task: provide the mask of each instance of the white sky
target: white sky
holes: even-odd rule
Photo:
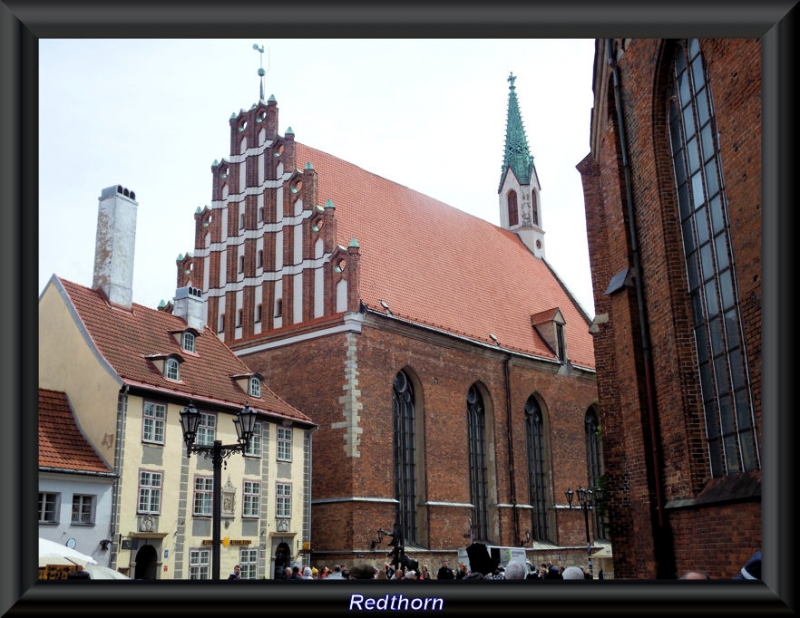
[[[133,301],[154,308],[173,297],[176,286],[176,257],[193,251],[194,210],[211,202],[211,164],[230,155],[229,117],[258,102],[260,56],[252,44],[264,45],[265,99],[274,94],[279,107],[279,134],[291,127],[297,140],[493,223],[499,224],[498,187],[503,157],[510,72],[517,76],[515,86],[528,140],[542,187],[541,210],[547,259],[590,316],[594,317],[581,179],[575,167],[589,152],[594,40],[515,39],[375,40],[320,39],[226,40],[41,39],[40,48],[39,288],[41,293],[52,274],[90,287],[92,282],[98,198],[103,188],[119,184],[135,192],[138,203]]]

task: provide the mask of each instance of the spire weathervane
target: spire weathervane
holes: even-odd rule
[[[265,49],[263,45],[254,44],[253,49],[259,52],[260,56],[260,67],[258,71],[258,75],[260,76],[260,101],[264,100],[264,81],[265,71],[263,67],[263,54]]]

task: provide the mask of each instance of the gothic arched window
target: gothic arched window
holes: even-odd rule
[[[516,192],[512,190],[513,191],[509,191],[507,198],[508,214],[508,226],[511,227],[518,225],[519,221],[518,207],[517,196]]]
[[[712,478],[760,468],[748,367],[741,325],[741,313],[729,231],[729,218],[715,120],[713,99],[699,42],[694,39],[676,45],[669,103],[670,136],[688,284],[693,316],[693,324]]]
[[[487,541],[489,536],[487,496],[486,439],[486,416],[483,398],[476,384],[472,385],[468,391],[467,400],[468,446],[468,461],[470,485],[470,497],[473,507],[472,528],[478,540]]]
[[[591,407],[585,414],[585,437],[588,487],[592,489],[599,486],[604,488],[602,458],[601,450],[600,427],[595,410]],[[606,523],[603,504],[596,504],[593,513],[595,537],[602,539],[607,538]]]
[[[394,469],[395,497],[398,501],[397,510],[397,520],[401,527],[406,542],[419,544],[416,517],[417,490],[416,481],[416,439],[415,430],[416,416],[414,392],[412,384],[405,372],[401,371],[395,375],[393,388],[394,456]]]
[[[544,541],[549,539],[549,531],[547,511],[546,455],[545,450],[545,439],[543,419],[540,407],[535,397],[531,395],[525,405],[525,428],[527,444],[527,460],[530,500],[532,508],[531,521],[533,540]]]

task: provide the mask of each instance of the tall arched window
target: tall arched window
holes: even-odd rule
[[[476,384],[472,385],[468,391],[467,400],[468,446],[470,490],[470,497],[473,507],[472,527],[477,541],[489,541],[487,493],[486,444],[486,416],[483,398]]]
[[[518,225],[519,221],[518,208],[517,196],[516,192],[512,190],[513,191],[509,191],[507,198],[508,212],[508,226],[510,227]]]
[[[699,43],[695,38],[676,45],[669,105],[670,133],[684,251],[698,357],[698,365],[712,478],[760,468],[746,353],[743,340],[739,299],[729,232],[729,218],[715,122],[713,100]]]
[[[549,533],[547,507],[546,463],[543,420],[540,407],[535,397],[531,394],[525,406],[525,426],[527,445],[527,460],[530,500],[532,507],[531,522],[533,539],[540,541],[549,540]]]
[[[398,502],[396,516],[403,532],[405,541],[419,545],[416,517],[417,489],[416,484],[416,446],[415,423],[415,403],[413,387],[406,373],[401,371],[395,376],[393,388],[394,455],[395,496]]]
[[[588,408],[585,417],[585,438],[587,465],[587,472],[588,488],[594,488],[600,486],[604,488],[600,433],[600,427],[596,413],[593,408]],[[603,504],[596,504],[593,513],[595,538],[607,539],[606,521]]]

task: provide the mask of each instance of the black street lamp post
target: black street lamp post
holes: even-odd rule
[[[212,445],[196,445],[195,441],[200,420],[200,413],[191,402],[180,414],[184,440],[187,447],[187,457],[190,457],[192,452],[203,453],[206,459],[211,459],[213,467],[212,528],[212,579],[216,580],[220,579],[220,552],[221,534],[220,530],[221,510],[221,470],[223,460],[238,452],[244,453],[247,449],[254,430],[257,417],[257,413],[247,405],[241,410],[233,420],[237,434],[237,444],[223,445],[221,440],[215,440]]]
[[[586,535],[587,551],[587,556],[589,573],[593,576],[590,532],[589,525],[589,511],[593,508],[593,503],[602,499],[602,488],[598,487],[593,490],[580,487],[574,493],[570,487],[565,493],[570,510],[572,507],[573,494],[577,492],[578,502],[583,511],[584,517]]]

